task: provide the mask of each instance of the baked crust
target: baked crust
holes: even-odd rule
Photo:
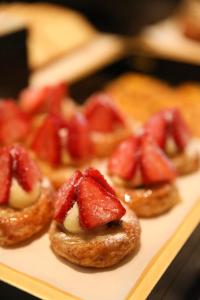
[[[21,210],[14,209],[6,206],[0,206],[0,246],[11,246],[19,243],[26,240],[34,235],[40,231],[51,221],[53,213],[53,192],[51,187],[46,188],[42,187],[41,195],[38,201],[32,205]]]
[[[135,212],[138,217],[142,217],[147,218],[156,216],[164,213],[168,211],[180,200],[178,192],[176,186],[173,184],[164,184],[146,189],[138,188],[116,187],[115,185],[115,189],[119,198],[131,208]]]
[[[96,157],[101,158],[110,156],[113,152],[117,145],[125,139],[130,136],[131,132],[132,131],[128,128],[123,128],[125,127],[121,128],[120,128],[110,133],[102,133],[94,132],[91,137],[94,144],[94,152]]]
[[[170,158],[172,161],[179,175],[186,175],[194,172],[198,170],[199,168],[199,154],[197,153],[191,156],[189,155],[185,152],[184,152]]]
[[[51,246],[55,253],[71,262],[82,266],[100,268],[110,267],[118,263],[126,256],[134,252],[139,245],[140,239],[140,228],[138,219],[132,211],[127,208],[127,213],[122,219],[119,224],[113,224],[112,226],[106,225],[101,228],[79,234],[73,234],[64,232],[60,226],[55,221],[51,224],[50,235]]]

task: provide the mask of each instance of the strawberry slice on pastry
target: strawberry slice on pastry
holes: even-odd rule
[[[85,115],[89,123],[89,124],[91,131],[103,132],[106,133],[111,132],[116,128],[120,126],[123,127],[124,125],[124,121],[122,117],[117,109],[112,102],[111,96],[105,93],[101,92],[100,92],[91,96],[86,103],[84,110]]]

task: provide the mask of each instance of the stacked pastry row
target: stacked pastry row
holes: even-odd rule
[[[179,111],[175,108],[170,108],[156,113],[144,124],[140,125],[124,116],[114,104],[112,97],[108,93],[100,92],[92,95],[83,106],[77,106],[70,97],[65,84],[61,83],[53,86],[48,86],[38,89],[27,88],[20,93],[18,102],[14,102],[10,99],[3,99],[0,104],[0,245],[5,247],[14,245],[30,238],[51,223],[49,234],[51,245],[54,252],[72,262],[78,265],[102,268],[114,265],[138,248],[140,241],[140,227],[138,217],[153,217],[161,214],[172,208],[179,200],[179,193],[175,184],[176,177],[196,171],[199,166],[199,155],[192,145],[193,141],[190,130]]]

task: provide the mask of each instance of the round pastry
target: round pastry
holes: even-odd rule
[[[98,157],[106,157],[111,155],[113,151],[120,142],[126,138],[131,134],[131,129],[129,124],[125,121],[123,117],[115,106],[111,96],[103,92],[99,92],[92,95],[87,101],[83,108],[83,112],[85,115],[88,121],[91,133],[91,138],[93,142],[95,155]]]
[[[191,132],[185,121],[182,116],[179,110],[174,108],[163,110],[157,113],[150,118],[145,125],[145,127],[152,136],[157,143],[172,161],[174,164],[178,174],[183,175],[197,171],[199,167],[199,155],[198,150],[194,148]]]
[[[51,186],[48,180],[41,177],[41,174],[35,162],[30,158],[28,153],[25,149],[18,145],[8,147],[0,149],[0,246],[10,246],[26,240],[45,228],[45,227],[51,220],[53,213],[53,195]]]
[[[175,169],[172,163],[167,158],[162,150],[157,145],[150,134],[145,132],[140,135],[131,137],[120,144],[111,157],[108,163],[108,173],[116,190],[118,196],[140,217],[151,217],[162,214],[172,208],[176,204],[179,199],[178,193],[173,181],[176,175]]]
[[[73,263],[83,266],[90,267],[103,268],[112,266],[116,264],[129,254],[133,253],[138,248],[140,239],[140,228],[138,220],[133,212],[123,206],[117,198],[114,190],[109,185],[104,178],[97,170],[90,168],[83,173],[77,170],[73,177],[61,187],[57,193],[56,198],[54,221],[51,226],[50,233],[51,246],[55,253]]]
[[[130,208],[134,210],[136,214],[140,217],[153,217],[161,214],[171,209],[178,201],[178,195],[176,187],[172,184],[166,183],[167,184],[162,184],[149,187],[142,188],[138,188],[134,189],[129,187],[117,187],[117,196],[125,202]]]
[[[84,116],[80,113],[74,114],[67,124],[60,116],[52,115],[48,115],[32,137],[31,148],[35,154],[35,156],[43,172],[52,182],[57,189],[75,170],[77,166],[81,167],[87,165],[93,156],[93,148],[88,123]]]

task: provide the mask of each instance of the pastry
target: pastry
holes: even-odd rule
[[[28,239],[43,229],[51,220],[53,212],[53,204],[52,189],[50,184],[41,174],[35,162],[30,157],[27,151],[19,145],[11,146],[0,149],[0,246],[11,246]]]
[[[40,126],[33,135],[31,143],[31,148],[35,154],[35,158],[37,159],[40,166],[45,175],[49,177],[55,187],[58,187],[73,173],[77,166],[82,167],[89,163],[93,155],[93,148],[88,123],[84,116],[80,113],[77,113],[67,122],[60,117],[55,115],[48,115]]]
[[[145,126],[146,128],[154,138],[157,143],[165,152],[170,158],[173,162],[179,175],[183,175],[196,171],[199,167],[199,155],[198,151],[194,146],[192,142],[192,137],[191,132],[187,124],[178,109],[173,108],[160,111],[154,115],[146,122]]]
[[[143,133],[131,137],[120,144],[111,157],[108,162],[108,169],[107,171],[119,197],[140,217],[151,217],[159,215],[171,209],[177,202],[179,198],[177,190],[173,182],[176,176],[176,172],[173,165],[158,146],[150,134],[144,131]]]
[[[0,145],[9,145],[15,142],[24,142],[25,139],[28,133],[30,128],[30,124],[29,119],[26,113],[23,112],[17,105],[14,100],[10,99],[4,99],[0,101]]]
[[[90,168],[83,172],[77,171],[58,191],[56,197],[54,220],[50,229],[50,236],[51,246],[55,253],[60,256],[73,263],[83,266],[101,268],[112,266],[116,264],[129,254],[133,253],[139,244],[140,238],[140,227],[137,219],[133,212],[123,206],[117,198],[114,190],[109,185],[104,178],[97,170]]]
[[[102,92],[92,94],[86,102],[83,109],[85,116],[88,121],[91,133],[91,137],[94,145],[94,152],[97,157],[105,157],[110,155],[118,144],[124,139],[130,135],[131,130],[130,125],[125,120],[115,105],[110,95]]]

